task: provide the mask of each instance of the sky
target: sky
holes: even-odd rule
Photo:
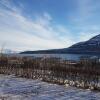
[[[17,51],[36,50],[53,49],[62,48],[66,48],[78,42],[85,41],[96,35],[98,35],[100,31],[100,0],[0,0],[0,48],[10,49],[13,50]]]

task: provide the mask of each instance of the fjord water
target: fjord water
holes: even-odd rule
[[[15,56],[18,56],[25,57],[23,56],[28,57],[54,57],[61,58],[67,60],[78,60],[82,57],[91,57],[95,56],[100,57],[100,55],[93,54],[89,55],[91,54],[18,54]]]

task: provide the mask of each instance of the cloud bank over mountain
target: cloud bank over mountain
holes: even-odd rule
[[[93,4],[95,2],[88,0],[82,0],[83,3],[82,3],[78,0],[76,0],[76,2],[65,2],[65,0],[62,0],[62,4],[60,8],[60,2],[57,4],[57,0],[55,0],[56,2],[53,2],[44,0],[44,1],[40,3],[39,0],[35,1],[36,0],[29,0],[28,2],[23,0],[22,1],[18,0],[0,0],[0,46],[2,47],[3,44],[5,44],[5,48],[19,51],[24,50],[40,50],[44,49],[63,48],[68,47],[77,42],[87,40],[93,36],[99,34],[100,28],[99,30],[99,25],[96,23],[93,24],[93,22],[90,23],[90,17],[92,20],[92,17],[98,15],[97,9],[99,10],[100,8],[97,1],[94,6]],[[68,4],[73,5],[74,5],[72,9],[69,6],[68,8]],[[46,4],[50,5],[51,3],[52,7],[49,6],[47,10]],[[73,10],[76,5],[77,9]],[[76,16],[74,16],[75,14],[76,11]],[[35,8],[32,6],[36,6]],[[87,24],[87,19],[88,21],[88,23]],[[87,10],[84,9],[88,8],[87,9]],[[60,11],[60,12],[58,11],[59,9]],[[54,14],[55,11],[55,16]]]

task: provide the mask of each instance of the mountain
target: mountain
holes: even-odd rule
[[[8,54],[12,54],[19,53],[10,49],[2,49],[4,50],[0,50],[0,53]]]
[[[42,53],[43,54],[50,53],[48,54],[52,54],[55,53],[53,54],[58,53],[64,53],[79,54],[100,54],[100,34],[96,36],[87,41],[83,42],[80,42],[75,44],[68,48],[59,49],[45,50],[33,51],[29,51],[21,52],[21,54],[38,54],[36,53],[40,54]]]
[[[100,35],[98,35],[94,37],[87,41],[78,43],[74,45],[73,45],[67,49],[67,52],[78,53],[89,53],[93,54],[91,53],[96,54],[94,53],[100,54]]]

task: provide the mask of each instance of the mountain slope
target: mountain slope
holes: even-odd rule
[[[67,53],[78,54],[76,53],[81,54],[87,54],[85,53],[94,54],[100,54],[100,35],[98,35],[94,37],[87,41],[83,42],[77,43],[68,48],[58,49],[46,50],[32,51],[26,51],[21,53],[24,54],[33,54],[38,53],[40,54],[43,53],[41,54],[45,53],[43,54],[47,53],[51,54],[49,53]]]
[[[87,41],[79,43],[76,44],[71,46],[72,47],[69,47],[67,51],[69,52],[76,53],[100,53],[100,35],[98,35],[94,37]]]

